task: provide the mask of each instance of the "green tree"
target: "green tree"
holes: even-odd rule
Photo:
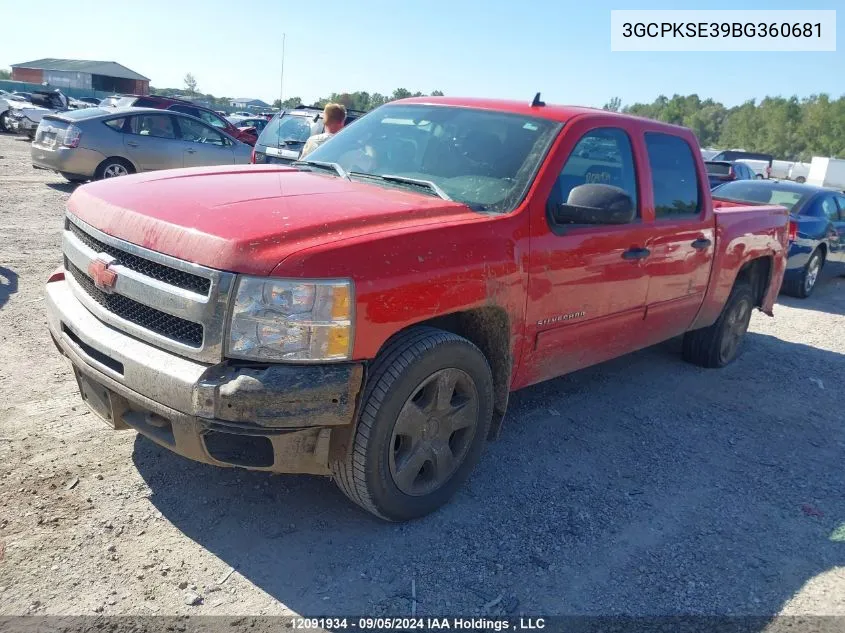
[[[189,72],[185,76],[183,80],[186,89],[189,95],[194,96],[197,92],[197,88],[198,84],[196,79],[193,74]]]
[[[434,90],[433,92],[432,90],[431,96],[439,97],[444,96],[444,93],[442,91],[438,90]]]
[[[605,103],[602,109],[607,111],[618,112],[621,106],[621,98],[617,96],[611,98],[609,102]]]
[[[0,69],[0,80],[7,80],[11,79],[11,74],[10,70]]]

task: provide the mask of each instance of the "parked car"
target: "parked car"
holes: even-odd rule
[[[259,164],[264,163],[287,164],[298,159],[307,139],[312,135],[319,134],[324,131],[323,120],[323,109],[307,106],[299,106],[291,110],[283,111],[273,117],[258,137],[256,141],[252,162]],[[354,110],[347,110],[345,125],[346,127],[366,113]]]
[[[59,349],[70,358],[87,404],[114,428],[131,428],[177,454],[215,465],[332,476],[350,500],[381,518],[400,521],[425,515],[446,503],[469,476],[488,439],[498,436],[511,391],[684,334],[683,358],[704,367],[722,367],[736,358],[755,306],[771,315],[785,265],[787,211],[783,207],[729,204],[728,213],[714,208],[694,133],[677,126],[597,109],[544,105],[537,97],[534,102],[424,97],[387,103],[341,132],[293,167],[220,167],[89,184],[70,196],[63,237],[64,265],[48,279],[45,300],[49,329]],[[595,142],[616,145],[613,161],[583,158],[578,150]]]
[[[835,188],[841,190],[845,190],[845,160],[825,157],[813,157],[808,175],[806,181],[810,184],[825,187]]]
[[[8,132],[12,131],[11,126],[11,116],[10,111],[12,103],[19,103],[27,101],[23,96],[3,91],[3,94],[0,94],[0,131],[4,132]]]
[[[742,159],[736,159],[735,164],[743,163],[753,172],[756,179],[767,179],[772,177],[772,172],[771,165],[764,160]]]
[[[45,116],[38,128],[30,150],[33,167],[55,171],[71,182],[81,182],[91,179],[96,180],[140,172],[181,167],[244,164],[249,163],[251,148],[199,119],[176,112],[168,112],[147,108],[122,107],[118,108],[92,108]]]
[[[78,100],[89,104],[95,106],[99,106],[102,100],[98,98],[94,97],[80,97]]]
[[[800,183],[806,182],[810,171],[810,163],[802,162],[795,162],[790,168],[787,178],[790,180]]]
[[[252,146],[255,142],[254,135],[240,132],[235,126],[213,110],[199,106],[189,101],[171,97],[164,97],[156,95],[125,95],[115,102],[115,107],[147,107],[180,112],[200,119],[231,136]]]
[[[760,178],[767,178],[771,177],[771,167],[774,159],[772,155],[763,153],[751,152],[743,150],[722,150],[709,159],[715,161],[727,161],[734,162],[739,160],[750,161],[763,161],[766,166],[751,165]],[[761,167],[761,171],[757,171],[757,167]]]
[[[789,172],[795,163],[793,161],[777,160],[772,160],[771,169],[769,175],[770,178],[783,180],[789,178]]]
[[[58,90],[51,91],[34,91],[31,95],[30,100],[22,102],[10,101],[7,119],[8,130],[18,134],[24,134],[31,139],[35,137],[35,132],[43,116],[47,114],[67,111],[70,107],[70,103],[67,97]]]
[[[259,117],[254,117],[237,120],[234,124],[241,133],[243,137],[249,137],[249,144],[253,145],[257,142],[257,138],[267,125],[269,120]]]
[[[712,189],[721,184],[736,180],[752,180],[756,178],[756,174],[748,166],[741,162],[717,161],[705,161],[705,167],[707,172],[710,188]]]
[[[840,273],[845,273],[845,196],[841,192],[815,186],[784,181],[757,182],[735,182],[722,185],[712,192],[715,198],[744,203],[780,204],[790,211],[789,230],[789,248],[783,287],[785,293],[802,298],[808,297],[816,286],[823,266],[831,266]]]

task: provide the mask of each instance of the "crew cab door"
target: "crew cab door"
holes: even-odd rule
[[[219,165],[229,165],[234,163],[234,155],[231,141],[212,127],[196,120],[181,116],[177,119],[182,142],[183,154],[182,163],[184,167]]]
[[[706,180],[699,177],[698,163],[694,158],[695,149],[682,137],[662,132],[645,131],[643,139],[647,154],[652,196],[651,204],[653,221],[646,247],[650,252],[643,265],[648,279],[648,289],[645,328],[649,333],[648,344],[656,343],[683,333],[692,323],[703,301],[708,284],[715,248],[715,219],[706,192]]]
[[[545,193],[540,190],[531,211],[531,243],[526,331],[530,352],[522,358],[519,383],[530,384],[582,368],[642,347],[644,314],[648,282],[642,257],[648,241],[650,228],[642,221],[638,179],[645,170],[643,157],[634,151],[632,122],[608,116],[592,116],[568,122],[559,147],[548,165],[555,175],[553,186],[544,176]],[[573,187],[588,183],[604,183],[621,187],[633,200],[638,213],[634,223],[620,225],[556,225],[548,211],[552,205],[566,202]]]
[[[123,141],[128,156],[139,169],[145,171],[182,167],[181,152],[172,115],[164,113],[140,114],[129,117],[129,123],[125,130]]]

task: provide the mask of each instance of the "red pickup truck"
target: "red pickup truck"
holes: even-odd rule
[[[427,514],[445,503],[468,477],[487,440],[498,436],[510,392],[683,334],[683,359],[705,367],[722,367],[735,359],[754,307],[770,315],[783,278],[788,212],[779,206],[714,206],[696,139],[688,129],[595,109],[487,100],[420,98],[390,103],[363,117],[297,164],[175,170],[102,181],[79,187],[69,200],[63,235],[64,264],[50,277],[46,288],[49,329],[60,351],[70,359],[84,400],[114,428],[131,428],[178,454],[213,465],[331,476],[351,500],[381,518],[402,521]]]

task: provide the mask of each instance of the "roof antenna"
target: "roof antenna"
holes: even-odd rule
[[[532,102],[531,103],[531,107],[542,107],[546,105],[544,101],[541,100],[541,93],[537,92],[534,97]]]

